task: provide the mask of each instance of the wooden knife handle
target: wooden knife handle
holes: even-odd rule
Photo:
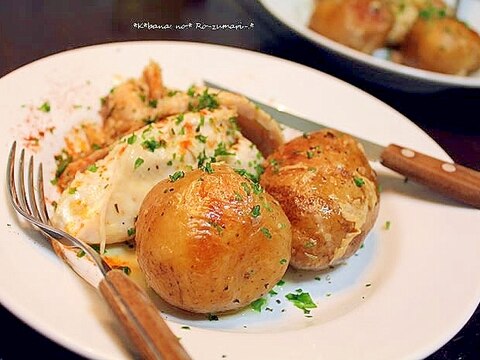
[[[480,172],[468,168],[457,164],[448,163],[407,148],[392,144],[383,151],[381,158],[381,163],[385,166],[403,175],[427,186],[434,190],[452,198],[480,209]]]
[[[161,316],[159,311],[141,288],[131,280],[120,270],[111,270],[100,283],[99,287],[102,294],[142,356],[143,359],[183,360],[190,359],[190,357],[180,344],[178,339],[171,331]]]

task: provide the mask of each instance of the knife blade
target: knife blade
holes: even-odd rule
[[[368,159],[372,161],[378,161],[386,167],[428,187],[433,190],[456,200],[480,209],[480,172],[474,170],[455,163],[446,162],[424,154],[409,148],[394,144],[390,144],[386,147],[356,136],[351,135],[363,146]],[[330,127],[296,115],[280,107],[274,107],[253,99],[210,81],[204,80],[205,86],[213,89],[235,93],[245,97],[271,116],[278,122],[292,128],[306,133],[325,129]]]

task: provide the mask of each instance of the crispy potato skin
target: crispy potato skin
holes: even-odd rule
[[[152,189],[142,204],[136,226],[137,258],[149,285],[167,302],[185,310],[201,313],[220,312],[240,308],[267,293],[283,276],[290,260],[291,242],[291,229],[289,221],[279,204],[268,193],[254,194],[250,181],[239,175],[226,165],[215,165],[212,175],[196,169],[177,181],[163,180]],[[260,205],[260,215],[253,217],[252,210],[256,205]],[[266,227],[269,237],[262,231]]]
[[[281,147],[267,159],[264,165],[266,169],[261,179],[261,183],[270,194],[280,202],[292,225],[292,256],[290,264],[296,268],[302,269],[319,270],[338,263],[349,257],[357,250],[372,227],[378,214],[379,197],[375,173],[371,168],[362,150],[352,137],[333,130],[324,130],[294,139]],[[360,178],[363,183],[360,187],[354,182]]]
[[[385,1],[373,0],[318,0],[310,21],[309,27],[313,30],[329,38],[354,49],[367,53],[371,53],[376,49],[384,46],[388,35],[394,23],[394,17]]]
[[[480,36],[475,32],[467,27],[464,23],[452,18],[444,17],[445,18],[418,19],[407,36],[401,50],[406,65],[417,67],[423,69],[442,73],[458,75],[466,75],[476,70],[480,67]]]

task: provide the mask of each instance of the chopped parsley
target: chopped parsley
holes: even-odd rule
[[[179,114],[176,119],[175,122],[176,125],[179,125],[182,121],[183,123],[184,118],[184,114],[182,113],[183,114]]]
[[[276,285],[277,286],[283,286],[285,283],[285,281],[283,280],[279,280]]]
[[[257,195],[263,192],[263,189],[259,183],[255,182],[252,185],[253,192]],[[266,209],[270,211],[272,210],[268,207],[268,203],[267,205],[264,205],[268,208]]]
[[[266,305],[267,301],[265,298],[260,298],[254,301],[250,304],[251,309],[257,312],[261,312],[263,306]]]
[[[146,118],[143,120],[145,124],[147,124],[148,125],[153,123],[156,122],[156,118],[155,117],[151,118],[147,118],[149,117]]]
[[[235,191],[234,193],[235,195],[235,201],[239,201],[238,202],[243,200],[243,197],[239,193]]]
[[[130,144],[130,145],[135,143],[137,139],[137,135],[136,134],[132,134],[131,136],[127,138],[127,143]]]
[[[127,233],[129,237],[132,236],[136,234],[136,229],[134,228],[129,228],[127,231]]]
[[[355,176],[353,179],[356,186],[358,187],[362,187],[365,183],[365,182],[362,178],[358,177]]]
[[[269,291],[269,295],[272,296],[278,295],[278,293],[272,289],[272,290]]]
[[[134,165],[134,169],[136,169],[144,163],[144,160],[143,159],[139,157],[139,158],[136,159]]]
[[[211,313],[207,314],[207,319],[210,321],[218,321],[219,319],[217,315],[213,314],[209,314]]]
[[[142,102],[145,102],[146,98],[145,94],[141,93],[139,93],[139,97]]]
[[[293,305],[300,309],[304,311],[305,314],[308,314],[310,311],[307,309],[316,308],[317,306],[313,301],[309,293],[308,293],[301,291],[301,292],[294,294],[296,293],[290,293],[284,296],[289,300],[289,301],[293,303]]]
[[[268,228],[264,227],[263,227],[261,228],[260,229],[260,230],[266,238],[271,239],[272,237],[272,236]]]
[[[77,190],[77,188],[75,187],[70,187],[68,191],[69,194],[75,194]]]
[[[203,171],[207,172],[208,174],[212,174],[214,171],[211,165],[211,162],[207,162],[203,168]]]
[[[86,255],[85,251],[81,249],[77,252],[77,257],[80,258],[81,258]]]
[[[195,85],[191,85],[189,89],[187,91],[187,95],[191,97],[193,97],[195,94]]]
[[[284,259],[284,258],[280,260],[280,264],[283,265],[287,263],[287,259]]]
[[[235,153],[228,152],[224,143],[222,142],[220,142],[214,152],[214,156],[226,156],[235,155]]]
[[[207,139],[207,137],[203,135],[199,134],[200,135],[196,135],[195,138],[202,143],[206,143]]]
[[[205,89],[203,93],[198,97],[198,103],[195,109],[196,110],[207,109],[212,110],[218,108],[219,104],[216,95],[208,93],[208,89]]]
[[[176,171],[174,174],[170,175],[169,176],[170,182],[174,182],[184,177],[185,175],[186,174],[182,171]]]
[[[149,100],[149,104],[148,102],[149,107],[154,108],[158,107],[157,106],[158,101],[157,99],[156,99]]]
[[[45,102],[39,107],[38,106],[38,110],[39,110],[46,113],[50,112],[51,108],[50,103],[47,101]]]
[[[166,163],[168,167],[169,166],[172,166],[173,165],[173,161],[171,160],[170,160]]]
[[[64,150],[62,152],[54,157],[57,168],[55,174],[55,179],[58,179],[63,173],[67,167],[73,160],[72,156]]]
[[[424,20],[439,19],[443,18],[447,15],[446,13],[446,9],[444,8],[440,8],[436,7],[431,4],[429,6],[423,9],[419,12],[419,17],[423,19]]]
[[[314,155],[314,153],[310,151],[307,151],[306,154],[308,159],[312,159]]]
[[[152,138],[153,139],[148,139],[142,142],[142,147],[152,152],[161,147],[165,147],[166,145],[166,144],[165,140],[162,140],[158,141]]]
[[[386,221],[384,226],[385,230],[389,230],[391,226],[391,222],[390,221]]]
[[[170,97],[172,97],[178,93],[178,91],[176,90],[170,90],[167,92],[167,96]]]
[[[279,172],[280,166],[279,162],[275,159],[272,159],[269,161],[273,168],[273,171],[276,175]]]
[[[201,113],[200,120],[200,121],[197,127],[196,128],[196,132],[199,132],[201,127],[204,126],[205,120],[205,116],[202,114]]]
[[[256,217],[260,216],[261,211],[260,206],[261,205],[256,205],[252,208],[251,212],[251,216],[254,218],[258,218]]]
[[[247,183],[243,182],[240,185],[242,186],[244,190],[247,195],[247,196],[251,194],[251,192],[250,188]]]
[[[127,266],[121,266],[117,268],[122,271],[127,275],[130,275],[131,273],[131,268]]]
[[[96,172],[98,169],[98,167],[94,164],[91,165],[86,169],[91,172]]]
[[[97,150],[101,149],[101,146],[97,144],[93,143],[95,144],[92,144],[92,148],[93,150]]]

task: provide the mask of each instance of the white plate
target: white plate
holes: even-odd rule
[[[339,57],[338,61],[346,61],[351,63],[350,68],[355,70],[355,75],[380,84],[386,87],[413,92],[430,92],[459,87],[470,88],[480,88],[480,69],[467,77],[442,74],[414,68],[402,65],[377,57],[371,56],[350,48],[327,38],[310,29],[308,23],[314,7],[314,0],[296,0],[292,1],[278,0],[258,0],[268,12],[300,35],[312,41],[329,52]],[[457,16],[466,22],[473,28],[480,32],[480,2],[473,0],[462,0]],[[450,5],[453,1],[446,0]]]
[[[194,359],[250,359],[258,358],[299,359],[325,358],[388,359],[418,358],[428,355],[445,343],[463,326],[475,309],[480,299],[480,270],[478,263],[480,244],[474,225],[480,223],[480,212],[449,201],[403,179],[377,166],[383,188],[380,214],[375,228],[358,254],[317,281],[314,273],[289,272],[279,295],[268,300],[273,310],[255,314],[250,308],[234,316],[221,316],[219,321],[210,322],[203,317],[190,317],[165,309],[170,324]],[[380,143],[397,142],[447,160],[446,154],[426,135],[404,117],[376,99],[332,77],[303,66],[253,52],[211,45],[171,42],[143,42],[102,45],[65,52],[40,60],[16,70],[0,80],[0,130],[3,135],[0,144],[0,169],[4,170],[10,143],[51,125],[59,126],[53,134],[46,132],[38,156],[53,170],[52,153],[61,146],[63,129],[85,118],[98,118],[99,99],[121,78],[139,75],[149,59],[154,59],[162,65],[166,83],[173,87],[185,88],[205,78],[265,101],[284,105],[305,116]],[[130,357],[115,332],[115,323],[98,295],[45,247],[39,235],[21,225],[8,205],[5,190],[1,192],[0,261],[0,301],[28,324],[59,343],[87,357],[103,359],[124,359]],[[310,292],[318,305],[309,318],[284,299],[284,294],[298,288]],[[50,101],[52,112],[44,113],[36,109],[46,100]],[[389,231],[383,228],[386,221],[392,222]],[[181,329],[187,323],[191,330]],[[76,104],[84,107],[74,110]],[[3,175],[1,186],[5,189]]]

